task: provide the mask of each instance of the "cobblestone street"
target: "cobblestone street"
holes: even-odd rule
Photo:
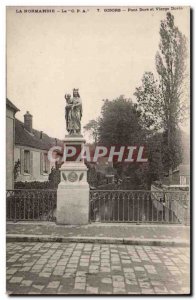
[[[116,294],[186,294],[190,292],[189,287],[189,248],[137,246],[112,244],[58,243],[38,243],[16,242],[14,243],[7,243],[7,293],[12,294]]]

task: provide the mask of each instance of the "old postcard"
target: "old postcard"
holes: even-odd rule
[[[190,7],[175,6],[171,7],[76,7],[8,6],[6,13],[6,164],[7,170],[6,174],[7,284],[6,289],[8,294],[29,295],[33,294],[118,295],[136,294],[145,295],[187,295],[191,293],[190,282],[190,181]]]

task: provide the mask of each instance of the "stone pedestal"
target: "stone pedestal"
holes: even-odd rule
[[[66,224],[75,225],[88,224],[89,220],[89,185],[87,181],[87,168],[85,164],[83,158],[77,161],[75,156],[74,158],[65,158],[64,164],[62,165],[60,170],[61,176],[61,181],[58,186],[57,195],[57,224]],[[78,149],[82,149],[85,143],[85,139],[81,136],[67,136],[64,141],[64,149],[66,149],[66,146],[74,146]]]

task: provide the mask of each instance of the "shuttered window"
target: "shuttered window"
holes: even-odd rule
[[[40,174],[49,173],[49,162],[47,153],[40,153]]]
[[[24,150],[24,173],[26,173],[30,174],[30,151],[28,150]]]
[[[48,160],[47,153],[44,153],[44,158],[43,167],[43,171],[44,173],[48,173]]]
[[[40,156],[40,173],[42,176],[43,172],[43,154],[41,151]]]
[[[24,173],[24,150],[22,149],[20,149],[20,156],[21,166],[20,171],[23,176]]]

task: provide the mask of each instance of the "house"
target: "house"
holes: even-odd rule
[[[13,173],[14,167],[14,153],[15,135],[15,115],[18,110],[19,112],[19,109],[8,99],[6,99],[6,189],[13,189],[14,187],[14,171]]]
[[[172,183],[175,184],[180,184],[182,186],[189,186],[190,182],[190,165],[188,164],[180,164],[174,171],[173,169],[172,176]]]
[[[47,181],[52,167],[55,167],[55,163],[48,161],[48,152],[53,146],[57,146],[62,144],[59,140],[50,137],[46,134],[33,128],[33,116],[27,111],[24,117],[24,122],[22,122],[17,119],[15,121],[15,137],[14,160],[15,166],[18,166],[18,171],[16,176],[15,181]]]

